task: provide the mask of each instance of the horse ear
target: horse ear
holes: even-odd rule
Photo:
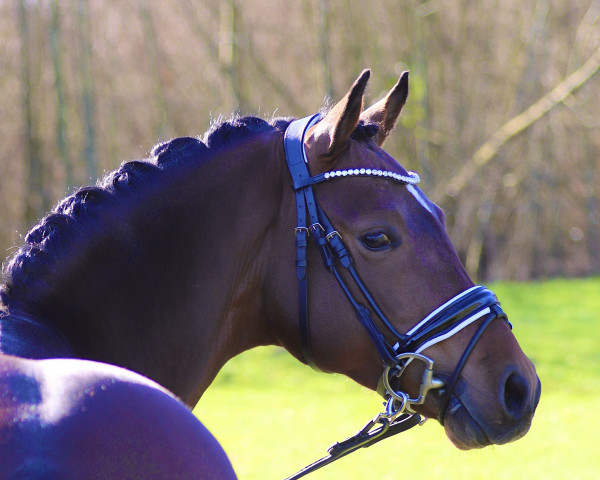
[[[363,112],[359,118],[367,123],[374,123],[379,125],[379,130],[374,140],[382,147],[389,133],[394,127],[398,117],[406,101],[408,95],[409,85],[408,81],[409,75],[409,71],[403,72],[395,86],[391,89],[387,96]]]
[[[370,75],[370,70],[364,70],[354,83],[343,99],[338,102],[321,121],[320,121],[309,131],[305,140],[305,146],[308,158],[314,161],[320,160],[328,163],[336,157],[344,148],[350,136],[358,123],[362,109],[364,91]],[[328,164],[319,169],[317,165],[316,170],[327,170]]]

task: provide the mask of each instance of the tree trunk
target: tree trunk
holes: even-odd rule
[[[80,40],[80,74],[81,78],[83,119],[84,127],[84,157],[88,179],[93,181],[96,179],[98,170],[97,163],[96,133],[94,121],[95,102],[94,93],[93,76],[91,72],[91,63],[92,51],[90,27],[88,12],[88,0],[79,0],[78,9],[78,17]]]
[[[55,79],[54,83],[57,103],[56,120],[56,139],[60,157],[65,173],[65,190],[70,191],[74,185],[72,169],[66,142],[66,129],[65,110],[64,89],[61,52],[60,39],[60,29],[58,0],[53,0],[51,4],[51,21],[49,34],[50,38],[51,52]]]
[[[147,49],[150,59],[150,63],[152,70],[154,89],[154,95],[158,113],[158,118],[155,129],[158,138],[162,140],[167,140],[167,107],[164,92],[161,70],[161,61],[159,49],[156,38],[156,34],[150,9],[147,0],[140,0],[139,6],[141,19],[144,27]]]
[[[30,57],[30,41],[28,8],[38,8],[35,6],[27,7],[25,0],[18,2],[19,34],[20,32],[22,66],[21,73],[21,80],[23,91],[22,103],[24,123],[24,139],[27,180],[26,184],[24,220],[28,228],[48,210],[48,200],[43,181],[43,165],[40,152],[40,143],[36,131],[34,115],[32,77]]]
[[[334,94],[331,73],[331,66],[329,58],[329,24],[330,4],[329,0],[319,0],[318,20],[320,56],[321,60],[325,93],[330,98],[334,98]]]
[[[219,48],[219,54],[220,62],[225,65],[229,76],[232,91],[236,108],[241,113],[248,113],[248,104],[244,93],[240,58],[239,51],[241,37],[239,9],[235,0],[230,0],[221,4],[221,9],[220,13],[221,19],[221,38]]]

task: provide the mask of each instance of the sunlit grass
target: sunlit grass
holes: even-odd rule
[[[451,445],[437,423],[432,422],[353,454],[307,477],[314,480],[335,478],[354,479],[418,478],[439,479],[596,479],[600,470],[600,420],[596,414],[600,407],[600,279],[558,280],[528,284],[498,284],[492,285],[514,325],[514,331],[523,348],[535,362],[543,385],[542,398],[530,433],[523,439],[508,445],[470,452],[460,452]],[[327,446],[352,434],[378,412],[381,404],[379,397],[340,376],[317,374],[277,348],[260,348],[229,361],[194,411],[222,443],[241,479],[282,479],[324,455]]]

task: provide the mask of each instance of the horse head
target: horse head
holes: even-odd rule
[[[420,399],[407,409],[441,421],[450,440],[459,448],[468,449],[509,442],[527,433],[539,398],[541,386],[533,364],[522,351],[505,316],[492,293],[482,287],[474,287],[447,234],[443,212],[416,185],[418,176],[409,172],[381,148],[398,117],[408,95],[408,72],[404,73],[386,97],[363,112],[363,96],[370,72],[364,71],[342,100],[326,114],[305,123],[301,139],[309,178],[291,172],[296,195],[283,196],[281,229],[287,232],[290,247],[284,255],[290,255],[292,240],[291,230],[296,229],[297,269],[279,267],[288,260],[282,257],[271,277],[277,313],[285,319],[276,332],[280,342],[300,359],[324,371],[342,373],[374,391],[385,368],[388,392]],[[423,363],[416,357],[401,357],[401,346],[414,341],[413,329],[425,337],[413,350],[433,361],[433,379],[423,391]],[[295,224],[302,215],[311,217],[310,209],[328,219],[317,222],[308,217],[304,226]],[[308,187],[313,188],[316,207],[310,207],[311,199],[298,200]],[[298,312],[306,309],[305,325],[298,333]],[[306,247],[309,237],[314,236],[317,247]],[[352,265],[351,269],[334,267],[345,262]],[[300,279],[300,296],[292,282]],[[462,305],[470,295],[479,299]],[[472,315],[475,308],[485,313]]]

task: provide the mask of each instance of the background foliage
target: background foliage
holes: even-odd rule
[[[74,186],[93,183],[101,173],[114,168],[122,161],[145,156],[154,143],[179,135],[202,135],[212,120],[232,112],[303,116],[320,109],[325,94],[338,99],[365,66],[373,70],[367,102],[372,103],[391,87],[402,70],[411,69],[411,93],[400,126],[386,148],[406,166],[422,173],[424,190],[447,211],[449,232],[470,272],[482,278],[527,278],[560,275],[581,275],[600,272],[600,170],[600,83],[594,76],[600,64],[600,2],[596,0],[473,1],[467,0],[304,0],[293,2],[278,0],[174,0],[169,2],[88,0],[0,0],[0,250],[9,254],[21,235]]]

